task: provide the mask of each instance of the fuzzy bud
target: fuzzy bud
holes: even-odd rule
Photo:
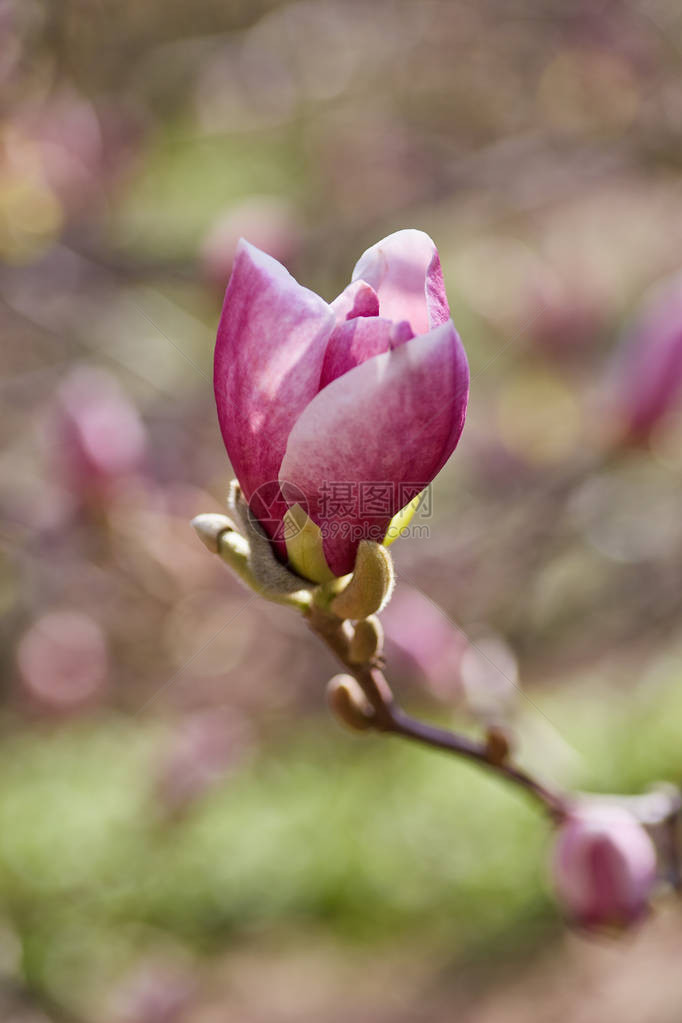
[[[358,620],[367,618],[381,610],[390,598],[394,583],[394,577],[391,557],[385,547],[373,541],[363,540],[359,544],[353,573],[346,587],[332,600],[331,607],[332,612],[341,618]]]
[[[383,629],[379,619],[373,615],[356,623],[349,645],[349,659],[354,664],[366,664],[382,654],[383,642]]]
[[[352,676],[341,674],[333,677],[329,682],[327,688],[327,698],[330,709],[338,720],[352,730],[357,731],[365,731],[372,727],[374,714],[370,704],[358,683]]]
[[[268,600],[291,605],[303,610],[308,607],[310,600],[310,584],[293,573],[278,561],[267,537],[250,513],[236,480],[230,490],[229,506],[234,516],[239,522],[243,533],[236,528],[232,519],[226,516],[215,514],[198,515],[192,520],[192,524],[199,537],[207,548],[218,555],[250,588]]]
[[[196,516],[191,523],[198,536],[210,552],[216,554],[220,554],[220,541],[223,533],[235,530],[235,526],[231,519],[225,515],[213,513],[204,513]]]
[[[508,760],[513,748],[513,740],[509,729],[500,724],[492,724],[487,728],[486,735],[486,749],[489,762],[494,765],[500,765]]]

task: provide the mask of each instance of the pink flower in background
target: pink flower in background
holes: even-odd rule
[[[90,100],[68,85],[60,85],[41,99],[32,99],[17,111],[10,122],[5,141],[5,158],[9,169],[20,176],[41,179],[57,198],[64,212],[71,216],[79,214],[93,204],[107,203],[111,197],[111,189],[131,167],[143,139],[145,124],[139,111],[123,104],[118,99],[106,100],[96,108]]]
[[[634,443],[645,441],[652,431],[682,397],[682,274],[655,289],[626,335],[624,352],[619,355],[616,376],[618,414],[625,439]]]
[[[438,253],[431,239],[422,232],[404,229],[368,249],[356,264],[351,283],[331,305],[296,282],[280,264],[243,240],[239,244],[219,326],[215,356],[215,391],[221,430],[233,468],[253,512],[283,557],[287,556],[280,526],[289,505],[300,504],[321,530],[326,560],[335,576],[352,571],[360,539],[382,540],[393,516],[421,492],[451,456],[463,428],[468,395],[469,374],[465,352],[449,314]]]
[[[17,652],[17,663],[26,694],[42,708],[57,711],[68,711],[89,703],[107,686],[108,660],[106,639],[99,625],[91,617],[76,611],[62,610],[49,613],[34,622],[21,638]]]
[[[160,962],[149,962],[140,966],[121,986],[114,996],[112,1010],[115,1023],[176,1023],[185,1018],[196,987],[195,981],[186,966]]]
[[[416,590],[402,583],[382,613],[382,621],[387,641],[395,647],[411,667],[416,667],[436,696],[446,700],[461,695],[460,668],[463,655],[467,647],[467,640],[463,632],[457,630],[447,616],[433,602]]]
[[[141,470],[144,464],[147,444],[147,433],[137,410],[121,389],[114,377],[102,370],[78,366],[62,382],[57,393],[57,405],[53,421],[54,461],[61,482],[74,493],[85,498],[107,493],[114,482]]]
[[[229,713],[220,709],[210,709],[193,713],[183,720],[171,738],[170,744],[160,765],[158,780],[158,794],[164,807],[171,813],[179,813],[199,798],[208,790],[224,778],[228,771],[242,760],[250,745],[250,736],[247,723],[237,712]]]
[[[294,259],[300,250],[302,234],[294,208],[284,200],[274,196],[252,196],[225,212],[212,227],[203,241],[200,256],[203,275],[209,285],[222,291],[233,267],[238,243],[241,237],[248,237],[255,246],[286,265]]]
[[[646,912],[656,876],[656,853],[653,843],[644,829],[632,815],[619,807],[594,805],[577,808],[559,828],[552,865],[555,890],[568,915],[578,923],[586,927],[626,926],[640,919]]]
[[[589,291],[582,282],[572,282],[562,287],[543,288],[539,285],[529,288],[523,326],[532,344],[549,357],[562,362],[585,359],[600,337],[605,325],[605,313],[598,295]]]
[[[14,164],[41,171],[50,187],[70,211],[78,209],[91,198],[93,190],[98,187],[98,178],[102,171],[102,136],[100,123],[92,103],[69,87],[62,87],[40,102],[28,105],[15,119],[10,137],[9,160]]]

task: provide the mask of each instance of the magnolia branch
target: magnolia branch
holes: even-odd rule
[[[544,784],[512,762],[507,737],[498,730],[490,730],[482,741],[410,717],[397,703],[382,669],[380,627],[373,613],[380,605],[387,586],[390,590],[390,558],[383,547],[360,543],[354,576],[340,593],[335,587],[299,588],[305,584],[276,561],[267,538],[253,523],[236,483],[230,488],[230,506],[248,537],[239,532],[230,517],[213,514],[198,516],[192,521],[198,535],[210,551],[219,555],[246,584],[266,599],[289,605],[304,615],[312,631],[327,645],[348,674],[331,680],[329,694],[333,710],[349,727],[401,736],[414,742],[476,762],[519,787],[539,801],[556,824],[562,821],[576,802],[607,800],[609,804],[622,804],[644,825],[666,828],[671,877],[676,888],[680,886],[680,856],[678,834],[682,812],[680,792],[673,785],[638,796],[567,795]],[[358,607],[369,600],[362,619],[357,620]]]
[[[560,823],[566,816],[576,799],[551,788],[514,764],[509,758],[509,748],[503,738],[492,732],[482,741],[415,719],[398,705],[378,658],[364,663],[354,663],[348,624],[328,610],[313,603],[306,613],[309,626],[334,654],[357,685],[364,700],[362,704],[356,700],[354,706],[339,706],[337,691],[332,699],[333,709],[352,727],[401,736],[425,746],[473,761],[494,772],[507,781],[520,787],[540,803],[556,824]],[[682,818],[682,799],[679,789],[665,784],[638,796],[597,795],[590,793],[579,793],[580,801],[623,806],[644,825],[662,827],[669,865],[670,883],[678,890],[682,889],[682,853],[678,837]],[[345,697],[352,701],[354,694],[346,692]]]
[[[477,741],[466,736],[414,719],[399,707],[388,682],[378,663],[353,664],[347,630],[343,620],[325,610],[313,606],[307,616],[310,627],[329,647],[358,685],[367,702],[365,713],[366,726],[382,732],[401,736],[426,746],[466,758],[487,767],[528,792],[541,803],[554,819],[559,820],[566,815],[568,801],[564,796],[550,789],[510,762],[507,750],[494,741]]]
[[[524,790],[542,805],[556,825],[565,820],[576,798],[552,789],[512,763],[509,757],[509,747],[503,738],[490,732],[484,741],[478,741],[452,731],[412,718],[398,705],[378,660],[354,664],[349,636],[349,624],[328,611],[313,604],[306,614],[311,629],[329,647],[358,686],[364,700],[364,706],[360,704],[340,706],[338,700],[344,689],[336,688],[331,693],[333,708],[351,727],[372,728],[383,733],[397,735],[425,746],[468,759],[485,767]],[[662,850],[667,867],[668,881],[675,890],[682,891],[682,854],[679,837],[682,820],[682,796],[675,786],[665,785],[638,796],[604,796],[581,792],[579,799],[584,803],[621,805],[643,824],[661,829]],[[345,697],[352,701],[354,695],[346,690]],[[344,686],[343,676],[336,685]]]

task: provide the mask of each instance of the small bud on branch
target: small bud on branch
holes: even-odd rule
[[[333,713],[341,722],[354,731],[365,731],[373,726],[374,713],[363,691],[353,676],[341,674],[333,677],[327,685],[327,697],[329,706]]]

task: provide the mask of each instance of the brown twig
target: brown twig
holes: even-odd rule
[[[401,736],[426,746],[467,758],[484,766],[524,789],[540,802],[553,819],[561,820],[567,812],[568,801],[562,794],[555,792],[506,759],[493,758],[488,744],[412,718],[398,706],[387,679],[378,664],[353,664],[349,656],[349,639],[343,621],[323,608],[314,605],[307,615],[310,627],[334,653],[345,669],[359,684],[372,709],[371,725],[378,731]]]

